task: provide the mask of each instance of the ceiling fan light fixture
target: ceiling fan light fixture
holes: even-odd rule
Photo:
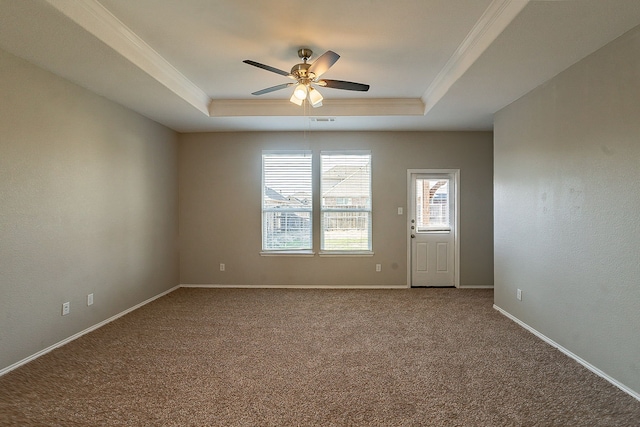
[[[295,89],[293,94],[294,96],[295,97],[301,101],[302,101],[307,98],[308,90],[307,86],[301,83],[297,85]]]
[[[291,102],[299,106],[301,106],[303,103],[304,99],[299,99],[296,95],[295,90],[292,96],[291,95],[290,102]]]
[[[312,106],[314,107],[318,107],[322,105],[323,97],[318,90],[317,90],[310,86],[309,91],[309,100]]]

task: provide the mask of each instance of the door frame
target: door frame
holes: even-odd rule
[[[412,188],[412,175],[417,174],[449,174],[453,176],[455,188],[454,197],[455,201],[454,210],[454,284],[456,288],[460,287],[460,227],[460,169],[407,169],[407,209],[406,228],[405,228],[407,243],[407,287],[411,289],[412,273],[412,263],[411,220],[411,212],[413,212],[411,186]]]

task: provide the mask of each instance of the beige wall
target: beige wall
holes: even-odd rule
[[[640,26],[593,54],[497,114],[495,122],[495,301],[497,305],[618,381],[640,394],[640,196],[638,185],[640,178]],[[515,300],[518,287],[523,291],[522,301]]]
[[[461,172],[461,220],[460,281],[462,286],[493,285],[492,230],[492,132],[387,132],[291,132],[287,133],[229,133],[180,135],[179,148],[180,236],[180,280],[182,284],[344,286],[354,285],[407,286],[407,258],[406,215],[397,216],[397,208],[401,206],[407,211],[407,168],[459,168]],[[313,149],[317,165],[319,151],[334,149],[363,149],[372,151],[373,219],[373,257],[261,257],[261,152],[266,149]],[[317,211],[314,218],[314,248],[319,250],[318,229],[319,219]],[[382,272],[375,273],[375,263],[382,263]],[[219,263],[226,263],[226,272],[219,272]]]
[[[0,370],[178,284],[177,215],[177,135],[164,127],[10,55],[0,50]],[[71,301],[71,314],[61,317],[61,304]],[[95,303],[88,308],[85,296],[94,292]]]

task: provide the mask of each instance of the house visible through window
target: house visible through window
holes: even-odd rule
[[[346,252],[371,251],[371,152],[321,152],[321,250]]]
[[[299,251],[312,249],[312,153],[307,151],[295,152],[263,152],[262,161],[263,180],[262,203],[262,251]]]

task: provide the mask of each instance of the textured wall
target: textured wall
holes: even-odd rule
[[[0,50],[0,283],[0,370],[53,344],[178,284],[177,215],[177,137],[175,133],[153,122],[10,55]],[[60,305],[67,301],[71,302],[71,314],[62,318]],[[87,307],[86,295],[94,292],[94,305]]]
[[[407,285],[407,252],[406,215],[397,216],[397,206],[407,208],[407,168],[461,168],[461,220],[460,281],[462,286],[493,284],[492,255],[492,134],[488,132],[429,133],[425,132],[322,132],[312,133],[230,133],[181,135],[179,144],[181,284],[277,285]],[[261,155],[263,149],[312,149],[317,159],[320,150],[343,149],[363,149],[372,151],[373,233],[374,257],[261,257]],[[319,215],[315,213],[315,250],[319,247],[318,234]],[[375,273],[375,263],[382,263],[382,272]],[[219,272],[219,263],[226,263],[226,272]]]
[[[640,26],[585,59],[497,114],[495,125],[495,303],[499,306],[627,386],[640,393],[640,196],[638,185],[640,178]],[[518,287],[523,291],[522,301],[515,300]]]

